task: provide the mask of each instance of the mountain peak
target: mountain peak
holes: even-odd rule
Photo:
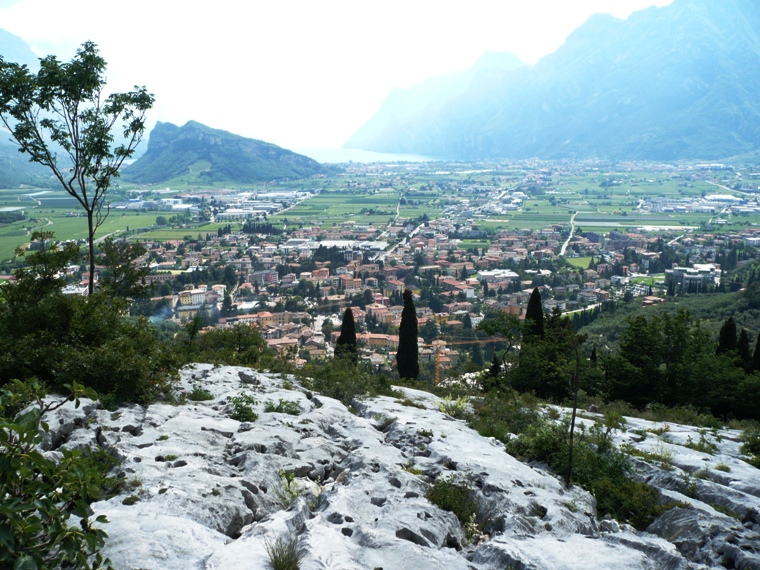
[[[229,182],[246,184],[277,179],[298,179],[329,172],[326,168],[309,158],[267,142],[243,137],[226,131],[210,127],[190,119],[181,128],[171,123],[158,122],[150,135],[147,151],[133,164],[124,170],[124,180],[141,183],[162,183],[176,178],[186,182],[205,184],[216,182]]]
[[[660,160],[687,159],[720,159],[760,148],[760,12],[752,0],[676,0],[670,5],[635,12],[625,21],[606,14],[596,14],[569,36],[564,45],[534,65],[482,72],[482,66],[492,64],[494,54],[486,54],[469,70],[438,84],[427,82],[384,102],[379,112],[351,137],[345,146],[381,152],[406,153],[457,159],[597,157]]]

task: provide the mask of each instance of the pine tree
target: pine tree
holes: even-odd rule
[[[351,307],[345,309],[342,322],[340,335],[336,341],[335,356],[339,358],[350,358],[355,364],[358,360],[357,347],[357,343],[355,323]]]
[[[543,338],[544,332],[544,314],[540,292],[537,286],[532,292],[527,306],[525,318],[529,322],[526,336],[533,336]]]
[[[411,291],[407,289],[403,295],[403,308],[401,316],[401,321],[399,329],[399,344],[396,359],[397,367],[400,378],[407,378],[416,380],[419,374],[418,345],[417,341],[418,335],[418,326],[416,312],[413,301]]]

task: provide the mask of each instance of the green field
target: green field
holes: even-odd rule
[[[651,171],[630,169],[631,165],[624,163],[604,169],[567,165],[541,169],[530,165],[494,165],[482,168],[443,164],[410,166],[391,165],[368,167],[367,174],[360,167],[329,178],[251,185],[237,188],[229,184],[209,184],[200,189],[188,183],[152,190],[125,185],[112,190],[111,199],[125,198],[131,190],[164,197],[196,190],[203,191],[320,189],[318,193],[291,208],[268,218],[275,225],[346,228],[345,222],[371,224],[380,230],[394,222],[398,224],[425,216],[432,220],[451,213],[452,221],[459,225],[487,231],[532,229],[538,231],[554,225],[567,232],[574,213],[577,228],[606,234],[613,230],[624,232],[649,227],[658,229],[642,230],[651,235],[654,231],[675,237],[688,232],[741,230],[758,224],[757,216],[721,214],[726,224],[709,228],[708,224],[714,216],[700,213],[654,213],[641,208],[642,200],[658,196],[678,200],[724,191],[714,184],[695,179],[691,170],[670,166],[652,165]],[[26,220],[0,225],[0,259],[10,259],[16,246],[26,242],[31,232],[37,229],[53,230],[59,239],[85,239],[86,219],[71,214],[83,212],[76,201],[60,189],[19,189],[0,189],[0,209],[23,208]],[[133,213],[119,211],[112,214],[98,232],[98,237],[130,229],[130,239],[151,240],[181,240],[188,236],[214,234],[222,224],[190,224],[186,227],[155,227],[155,219],[161,212]],[[496,213],[494,198],[518,190],[527,195],[520,209]],[[486,238],[462,241],[464,248],[485,248],[490,244]],[[588,258],[569,260],[574,265],[587,266]],[[732,184],[729,174],[719,184]],[[536,172],[540,173],[540,184],[534,183]],[[240,222],[232,222],[233,230],[240,227]]]
[[[566,261],[571,265],[582,269],[586,269],[588,268],[592,258],[590,257],[578,257],[576,258],[566,258]]]

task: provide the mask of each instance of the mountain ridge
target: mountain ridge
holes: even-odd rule
[[[684,159],[715,159],[750,152],[760,146],[760,37],[755,31],[760,24],[760,15],[748,0],[729,0],[718,5],[700,0],[675,0],[671,5],[637,11],[625,21],[597,13],[568,37],[564,45],[535,64],[493,73],[489,83],[477,83],[440,107],[436,105],[411,118],[390,99],[380,107],[387,127],[373,132],[374,116],[345,143],[349,146],[382,152],[406,152],[452,159],[517,158],[584,158],[589,157],[661,160]]]
[[[221,182],[249,183],[288,178],[305,178],[318,174],[326,174],[331,171],[312,159],[267,142],[243,137],[227,131],[212,128],[192,120],[180,127],[171,123],[159,122],[151,131],[146,152],[132,164],[124,169],[122,175],[125,181],[140,183],[160,183],[175,179],[190,182],[206,183]]]

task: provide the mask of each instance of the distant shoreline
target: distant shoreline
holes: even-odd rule
[[[361,163],[386,162],[429,162],[439,160],[434,158],[417,155],[407,154],[382,153],[357,149],[335,148],[302,148],[300,149],[293,149],[293,151],[311,158],[321,163],[335,164],[352,162]]]

